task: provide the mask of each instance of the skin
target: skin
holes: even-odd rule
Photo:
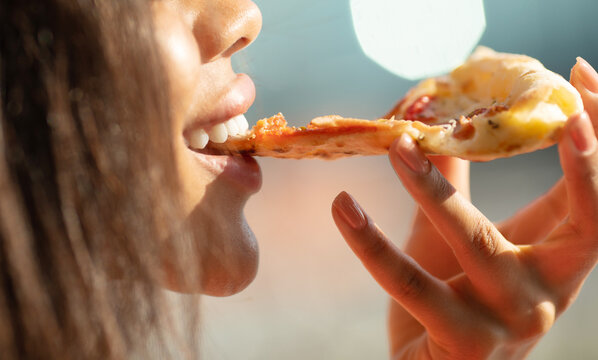
[[[187,227],[193,232],[194,238],[206,251],[201,251],[201,282],[182,283],[172,269],[166,270],[169,275],[165,285],[174,290],[190,292],[199,290],[203,293],[218,296],[226,296],[240,291],[252,281],[257,271],[258,249],[253,235],[244,218],[243,209],[249,196],[258,189],[261,178],[256,164],[251,174],[254,185],[248,188],[222,175],[227,164],[220,159],[216,166],[188,148],[186,137],[190,128],[209,128],[217,122],[222,122],[228,119],[215,116],[224,106],[235,107],[234,90],[232,96],[230,90],[237,78],[231,66],[231,55],[248,45],[256,38],[261,28],[261,13],[253,2],[246,0],[166,0],[152,2],[152,8],[157,42],[162,56],[169,85],[168,94],[171,105],[171,117],[174,136],[172,140],[178,168],[181,192],[181,199]]]
[[[419,206],[408,243],[403,252],[394,246],[349,194],[341,193],[333,202],[332,215],[344,238],[372,275],[392,297],[389,315],[389,334],[392,359],[523,359],[545,333],[551,328],[558,316],[573,303],[587,277],[598,261],[598,141],[595,136],[598,125],[598,74],[580,58],[571,73],[571,82],[582,95],[586,111],[569,118],[559,145],[559,153],[564,176],[550,191],[501,224],[493,224],[469,202],[468,164],[461,160],[445,158],[427,159],[410,137],[402,137],[391,148],[390,159],[396,173]]]
[[[571,81],[582,94],[587,112],[572,117],[567,124],[559,149],[565,177],[550,192],[504,223],[495,226],[469,202],[468,164],[455,159],[439,158],[434,166],[408,137],[402,137],[391,149],[390,158],[395,171],[419,205],[412,234],[405,252],[396,249],[348,193],[341,193],[333,204],[333,217],[347,242],[381,286],[393,297],[389,322],[392,357],[399,359],[442,359],[523,358],[564,310],[572,303],[598,258],[598,143],[592,126],[598,126],[598,77],[582,63],[573,68]],[[238,292],[251,282],[256,273],[258,252],[254,237],[244,219],[242,211],[251,191],[222,177],[220,170],[211,167],[187,147],[185,136],[190,127],[209,127],[213,125],[214,104],[218,104],[235,78],[229,56],[254,41],[261,26],[261,16],[254,3],[241,0],[197,1],[168,0],[153,2],[156,31],[169,82],[175,149],[185,214],[196,240],[216,250],[202,253],[201,284],[180,284],[171,278],[169,288],[192,292],[195,286],[208,294],[223,296]]]

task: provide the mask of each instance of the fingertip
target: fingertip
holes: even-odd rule
[[[399,142],[401,137],[397,137],[392,143],[389,148],[389,160],[390,158],[392,164],[394,165],[394,163],[398,160],[399,156],[398,152]]]
[[[572,70],[571,79],[578,79],[581,85],[587,90],[593,93],[598,93],[598,74],[594,68],[584,59],[581,57],[577,57],[577,61]],[[579,85],[575,87],[579,89]]]
[[[594,153],[598,144],[592,123],[587,112],[582,112],[571,116],[567,122],[565,128],[565,132],[569,146],[574,153],[578,155],[585,155]]]
[[[360,206],[351,195],[344,191],[341,191],[335,198],[332,204],[333,217],[336,214],[340,215],[339,220],[348,225],[354,230],[360,230],[367,226],[367,219],[363,211]]]
[[[425,203],[441,201],[447,198],[457,191],[454,187],[438,170],[427,157],[414,140],[408,134],[404,134],[394,142],[390,152],[390,160],[395,171],[406,189],[417,203],[421,205]]]
[[[392,143],[390,150],[390,157],[396,170],[398,165],[403,165],[400,167],[404,168],[414,175],[426,175],[430,172],[432,167],[430,161],[421,150],[416,142],[410,135],[404,133]]]
[[[581,63],[585,61],[582,57],[578,56],[576,57],[576,61],[571,70],[570,75],[572,79],[578,72],[581,65]]]

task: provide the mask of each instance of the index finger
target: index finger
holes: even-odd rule
[[[431,332],[440,331],[448,331],[453,328],[459,316],[455,311],[458,307],[458,302],[453,293],[447,285],[427,272],[407,255],[398,249],[382,232],[365,213],[353,198],[343,191],[334,200],[332,208],[332,214],[337,226],[347,243],[376,281],[415,318]]]
[[[508,287],[501,275],[504,271],[505,266],[513,265],[518,258],[512,254],[518,253],[518,248],[504,239],[500,233],[488,219],[458,192],[451,185],[429,162],[425,156],[409,136],[402,136],[393,146],[390,152],[390,159],[397,174],[401,179],[405,187],[419,205],[436,228],[444,237],[453,250],[461,266],[476,287],[489,296],[497,293],[497,286]]]

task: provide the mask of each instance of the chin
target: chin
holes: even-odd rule
[[[178,256],[172,256],[177,250],[169,254],[163,263],[165,275],[164,281],[160,282],[162,286],[172,291],[183,293],[198,293],[211,296],[222,297],[233,295],[242,291],[252,282],[257,273],[259,258],[259,250],[253,232],[244,221],[240,224],[233,224],[229,223],[225,226],[219,227],[212,224],[208,227],[209,233],[205,231],[207,227],[199,227],[200,233],[194,232],[193,241],[199,241],[199,246],[179,246]],[[186,256],[180,253],[185,249],[194,247],[199,250],[196,256]],[[186,270],[191,267],[196,269]]]
[[[237,181],[225,172],[215,174],[203,158],[185,148],[181,148],[184,156],[179,157],[184,160],[180,165],[182,184],[182,195],[184,232],[188,235],[177,248],[183,252],[187,249],[196,249],[196,254],[187,257],[179,251],[179,255],[190,260],[174,263],[166,269],[167,287],[177,292],[198,293],[214,296],[227,296],[235,294],[246,288],[255,278],[258,266],[259,252],[255,237],[247,223],[243,213],[245,205],[250,196],[259,189],[257,185],[248,189],[243,182]],[[251,161],[245,160],[253,171],[259,181],[259,168],[253,169]],[[193,244],[183,244],[190,240]]]
[[[241,226],[228,226],[222,230],[222,236],[211,240],[210,246],[205,253],[201,253],[202,271],[201,293],[206,295],[222,297],[233,295],[242,291],[253,281],[257,273],[259,261],[259,251],[256,239],[252,231],[243,219]]]
[[[195,227],[200,237],[195,237],[202,242],[200,258],[201,266],[201,293],[212,296],[229,296],[240,292],[248,286],[254,279],[257,272],[259,260],[259,250],[255,235],[247,223],[243,212],[246,202],[250,195],[243,191],[239,191],[226,182],[215,181],[207,189],[206,195],[193,217],[198,220]]]
[[[248,196],[236,194],[230,187],[219,189],[213,188],[207,192],[199,205],[186,217],[186,229],[191,231],[193,246],[179,246],[180,249],[195,248],[197,252],[196,256],[190,256],[191,260],[184,266],[182,261],[167,269],[167,282],[166,287],[174,291],[186,293],[199,293],[212,296],[224,297],[238,293],[244,289],[252,282],[256,275],[259,261],[259,251],[256,239],[245,219],[243,209]],[[196,271],[185,271],[189,266],[197,266]]]

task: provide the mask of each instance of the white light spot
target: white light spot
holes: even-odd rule
[[[359,42],[366,55],[375,62],[392,73],[411,80],[445,73],[462,63],[477,44],[485,29],[486,23],[482,0],[350,0],[354,28]]]

